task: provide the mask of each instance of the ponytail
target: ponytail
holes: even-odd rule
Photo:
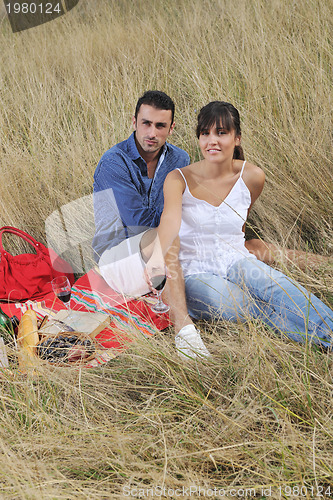
[[[234,150],[233,157],[233,159],[245,160],[244,151],[243,153],[243,149],[240,145],[236,145]]]

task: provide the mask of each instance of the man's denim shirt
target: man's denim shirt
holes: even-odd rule
[[[173,145],[166,143],[155,172],[153,179],[148,179],[147,165],[140,155],[136,146],[134,132],[128,139],[114,146],[103,155],[96,169],[94,176],[94,211],[96,232],[92,243],[97,262],[105,250],[118,244],[126,238],[142,232],[148,228],[158,226],[164,203],[163,190],[164,181],[168,173],[176,168],[182,168],[190,163],[189,155],[181,149]]]

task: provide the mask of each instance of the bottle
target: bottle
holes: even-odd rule
[[[5,314],[2,310],[0,306],[0,336],[4,337],[4,340],[11,340],[13,336],[14,338],[15,332],[16,328],[17,329],[19,321],[17,317],[15,316],[14,315],[11,319],[7,314]]]

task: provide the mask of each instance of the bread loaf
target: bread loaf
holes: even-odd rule
[[[27,310],[23,315],[19,324],[17,338],[19,346],[19,354],[18,356],[20,368],[24,372],[26,368],[30,368],[35,365],[36,357],[36,347],[39,341],[39,338],[37,322],[37,317],[35,311],[31,310]]]

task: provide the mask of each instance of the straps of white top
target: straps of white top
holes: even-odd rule
[[[181,169],[177,168],[178,172],[179,171],[185,182],[186,187],[187,185],[187,183],[184,175],[181,171]]]
[[[243,173],[246,162],[246,160],[244,160],[240,174],[240,178],[241,178]],[[177,169],[180,173],[184,180],[187,187],[187,182],[185,177],[181,170],[182,169],[177,168]]]
[[[240,178],[241,178],[243,173],[246,162],[246,159],[243,163],[242,168],[240,174]]]

